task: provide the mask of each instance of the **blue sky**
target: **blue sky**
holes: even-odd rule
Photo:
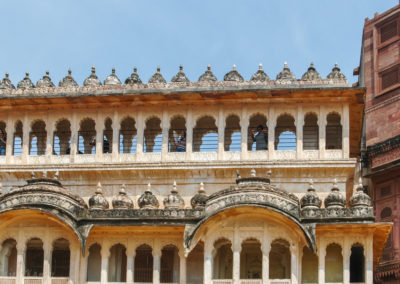
[[[117,75],[124,81],[136,65],[143,82],[147,81],[160,64],[162,73],[168,82],[178,70],[179,64],[183,64],[184,70],[191,81],[196,81],[210,63],[219,80],[236,64],[239,71],[247,81],[257,69],[260,61],[269,76],[274,78],[281,69],[285,60],[298,79],[305,72],[312,60],[318,70],[325,78],[336,61],[352,83],[356,80],[351,71],[359,64],[362,30],[365,17],[373,18],[375,12],[381,13],[398,4],[398,0],[343,0],[329,1],[325,0],[227,1],[206,0],[198,1],[187,1],[79,0],[60,1],[56,0],[22,1],[2,1],[0,60],[0,78],[7,70],[15,86],[24,76],[25,72],[29,71],[34,84],[48,69],[56,85],[67,73],[67,69],[71,68],[75,79],[80,85],[90,73],[90,67],[94,64],[101,81],[116,67]]]

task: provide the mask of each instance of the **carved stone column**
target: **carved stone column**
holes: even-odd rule
[[[301,105],[298,105],[297,111],[296,128],[296,143],[297,159],[302,159],[303,147],[303,131],[304,119],[303,110]]]
[[[225,124],[224,113],[222,108],[219,109],[218,122],[218,160],[223,160],[224,156],[224,144]]]
[[[183,250],[180,254],[179,252],[180,262],[180,270],[179,277],[180,275],[179,283],[182,284],[186,284],[186,278],[187,274],[186,269],[186,262],[187,260],[183,252]]]
[[[266,226],[264,226],[264,236],[262,246],[262,282],[266,284],[269,283],[269,255],[271,248],[271,240],[268,238],[267,233],[268,232]]]
[[[44,255],[43,272],[43,284],[51,284],[51,261],[52,249],[51,242],[47,236],[44,241],[44,248],[43,246],[44,251]]]
[[[367,238],[366,245],[364,248],[365,250],[365,284],[373,284],[373,235],[374,234],[370,233]]]
[[[153,284],[159,284],[160,282],[161,263],[161,250],[159,247],[155,247],[154,249],[153,247]]]
[[[112,158],[113,162],[117,162],[118,161],[119,151],[119,134],[120,130],[119,113],[116,111],[114,111],[112,126],[113,131],[112,140],[112,145],[109,146],[112,147]]]
[[[350,261],[351,249],[349,241],[347,239],[344,241],[343,250],[343,254],[342,252],[343,258],[343,284],[349,284],[350,282]]]
[[[110,253],[109,246],[105,244],[103,244],[101,251],[101,284],[106,284],[108,281],[108,265]]]
[[[244,160],[248,158],[248,129],[249,123],[247,111],[247,107],[243,107],[242,109],[242,113],[240,121],[241,131],[241,160]]]
[[[48,114],[48,118],[46,122],[46,131],[47,129],[46,138],[46,147],[45,154],[47,157],[46,156],[46,160],[49,164],[51,161],[51,156],[53,153],[53,136],[55,125],[54,126],[55,122]]]
[[[23,134],[22,143],[23,141],[22,148],[22,163],[26,164],[28,161],[29,150],[30,138],[29,140],[30,125],[26,113],[25,115],[23,125]]]
[[[296,245],[292,244],[291,244],[290,248],[291,258],[291,284],[297,284],[299,283],[298,262],[298,248]]]
[[[320,159],[324,159],[325,157],[325,153],[326,145],[325,141],[326,131],[326,125],[325,108],[322,106],[320,106],[318,123],[319,131],[319,157]]]
[[[127,252],[127,269],[126,274],[127,272],[126,278],[126,282],[127,284],[131,284],[134,283],[134,262],[136,251],[133,249],[129,249]]]
[[[168,146],[169,136],[169,122],[168,111],[166,110],[164,110],[162,116],[161,126],[162,130],[162,140],[161,153],[161,157],[162,161],[165,161],[167,157],[168,153],[168,149],[169,145]]]
[[[324,284],[325,282],[325,261],[326,249],[326,245],[321,241],[319,242],[318,253],[318,284]]]
[[[79,282],[80,272],[79,274],[80,264],[79,266],[80,260],[80,253],[79,246],[76,246],[74,245],[70,247],[70,267],[69,276],[71,283],[72,284],[78,284]],[[81,268],[83,269],[86,267],[85,266]]]
[[[103,135],[104,123],[102,119],[102,116],[100,112],[98,112],[97,117],[95,124],[96,136],[96,143],[95,147],[96,147],[95,151],[96,161],[97,161],[101,162],[103,159],[103,142],[104,138]]]
[[[25,240],[23,240],[20,238],[19,237],[17,244],[16,249],[17,247],[17,258],[16,277],[16,283],[24,283],[25,265],[24,261],[25,259],[25,255],[26,249]]]
[[[186,131],[187,131],[186,140],[186,160],[188,161],[192,160],[193,144],[193,113],[191,107],[187,112]]]
[[[349,137],[350,133],[349,135],[350,128],[349,130],[350,125],[349,118],[349,106],[348,104],[344,104],[343,107],[343,116],[342,123],[343,127],[342,142],[343,154],[343,158],[349,158],[350,152]]]
[[[71,163],[74,163],[78,150],[78,128],[79,130],[77,120],[76,113],[74,113],[72,114],[71,127],[71,138],[70,155],[70,159]]]
[[[240,259],[241,243],[239,237],[239,228],[238,224],[235,224],[234,229],[233,246],[233,274],[232,276],[233,280],[233,284],[239,284],[240,278]]]
[[[272,160],[276,158],[275,143],[275,128],[276,122],[275,111],[273,106],[270,106],[269,109],[269,117],[267,118],[268,132],[268,146],[269,160]]]
[[[13,150],[14,130],[15,128],[14,123],[10,118],[7,120],[6,131],[7,136],[6,147],[6,162],[9,163],[11,162]]]
[[[212,244],[206,241],[204,248],[204,273],[203,278],[204,284],[211,284],[212,282],[212,262],[213,258],[212,251]]]
[[[143,141],[144,133],[144,129],[143,112],[141,111],[140,110],[138,114],[137,129],[137,141],[136,152],[138,157],[143,155],[143,145],[144,139]]]

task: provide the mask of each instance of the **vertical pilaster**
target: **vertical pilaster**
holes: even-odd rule
[[[269,255],[271,247],[271,241],[268,236],[268,228],[265,224],[264,227],[263,237],[262,244],[262,281],[264,284],[268,284],[269,282]]]
[[[30,142],[29,135],[30,127],[27,115],[25,113],[23,123],[23,134],[22,143],[23,141],[22,148],[22,163],[25,164],[28,162],[28,158],[29,152]]]
[[[87,272],[87,264],[88,252],[87,250],[84,257],[83,254],[80,258],[79,262],[76,263],[77,266],[78,264],[79,270],[79,282],[76,283],[83,283],[87,282],[87,277],[88,279]],[[79,251],[79,255],[81,254]]]
[[[136,152],[138,157],[142,157],[143,155],[143,145],[144,139],[143,141],[144,135],[144,129],[143,112],[141,111],[140,110],[138,114],[137,129],[137,143]]]
[[[303,131],[304,119],[303,110],[301,105],[298,105],[297,111],[296,128],[296,143],[297,159],[302,159],[303,147]]]
[[[16,277],[16,283],[24,283],[25,263],[24,264],[25,257],[25,253],[26,249],[25,240],[24,241],[21,237],[21,232],[20,232],[17,244],[17,258]]]
[[[103,133],[104,123],[102,119],[102,116],[100,111],[98,111],[97,116],[95,127],[96,131],[96,143],[95,147],[96,147],[95,151],[96,161],[100,162],[101,161],[103,160]]]
[[[158,245],[154,248],[153,249],[153,284],[159,284],[160,282],[161,263],[161,250],[159,246]]]
[[[164,161],[167,159],[168,152],[169,130],[169,125],[170,123],[168,117],[168,112],[167,110],[163,110],[162,117],[161,125],[162,131],[162,139],[161,156],[161,160]]]
[[[296,245],[292,244],[291,244],[290,248],[291,258],[291,284],[297,284],[299,283],[298,262],[298,248]]]
[[[51,262],[52,249],[50,237],[49,235],[50,233],[47,229],[43,244],[44,254],[43,273],[43,284],[51,284],[51,272],[50,268]]]
[[[241,245],[239,237],[239,229],[238,224],[235,224],[234,228],[233,247],[233,284],[239,284],[240,278],[240,255]]]
[[[80,270],[80,264],[79,266],[80,260],[80,253],[79,246],[74,245],[70,247],[71,252],[70,255],[70,267],[69,276],[71,284],[76,284],[80,283],[79,281],[80,273],[79,268]],[[83,269],[86,267],[85,266],[81,268]]]
[[[108,264],[109,260],[110,252],[108,244],[104,243],[103,244],[101,251],[101,284],[106,284],[108,281]]]
[[[319,127],[319,157],[320,159],[324,159],[325,157],[325,153],[326,145],[325,141],[326,125],[325,108],[322,106],[320,106],[319,113],[318,125]]]
[[[343,158],[349,158],[350,153],[349,136],[349,129],[350,125],[349,118],[349,106],[347,103],[343,105],[343,115],[342,124],[343,134],[342,138]]]
[[[267,118],[268,132],[268,146],[269,160],[272,160],[276,158],[275,152],[276,154],[275,145],[275,130],[276,120],[274,107],[269,106],[269,111],[268,109],[269,117]]]
[[[131,284],[134,283],[134,262],[136,251],[133,249],[129,249],[127,255],[127,269],[126,282],[127,284]]]
[[[318,252],[318,284],[324,284],[325,282],[325,260],[326,250],[326,246],[320,239],[319,243]]]
[[[48,114],[47,116],[46,127],[46,148],[45,153],[47,162],[50,163],[51,161],[51,156],[53,153],[53,134],[55,126],[55,121],[52,119],[51,114]]]
[[[193,112],[191,108],[189,108],[187,112],[186,129],[186,134],[187,132],[186,139],[186,160],[189,161],[192,159],[193,145]]]
[[[366,246],[364,247],[365,253],[365,284],[372,284],[373,282],[373,234],[369,233],[368,236],[366,243]]]
[[[72,114],[71,129],[71,138],[70,155],[70,159],[71,163],[74,163],[78,150],[78,144],[77,146],[78,140],[78,131],[79,131],[76,113],[75,112]]]
[[[220,108],[218,114],[219,114],[218,117],[218,160],[223,160],[224,156],[224,142],[225,130],[224,132],[225,124],[224,113],[222,108]]]
[[[9,163],[11,162],[12,158],[14,134],[13,132],[15,126],[13,120],[12,120],[9,115],[8,118],[6,128],[7,139],[6,148],[6,162]]]
[[[179,277],[180,275],[179,283],[182,284],[186,284],[186,278],[187,274],[186,269],[186,262],[187,260],[183,252],[181,252],[180,254],[179,252],[180,262],[180,270]]]
[[[112,161],[114,162],[118,162],[119,152],[119,140],[120,124],[119,119],[120,121],[119,114],[117,111],[114,111],[113,118],[112,127],[113,131],[112,138],[112,145],[110,145],[112,148]]]
[[[350,244],[348,239],[346,238],[344,241],[343,250],[343,254],[342,252],[343,258],[343,284],[349,284],[350,282],[350,259],[351,249]]]
[[[212,251],[212,245],[207,239],[204,248],[204,269],[203,280],[204,284],[211,284],[212,282],[212,258],[213,260]]]
[[[242,113],[240,121],[241,129],[241,160],[246,160],[248,157],[248,129],[249,123],[247,111],[247,107],[243,105],[242,109]]]

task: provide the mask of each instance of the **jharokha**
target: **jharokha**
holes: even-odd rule
[[[286,65],[273,81],[261,67],[247,82],[234,67],[220,82],[213,74],[210,65],[197,82],[190,82],[182,69],[167,83],[159,70],[144,84],[136,69],[122,84],[114,71],[101,83],[94,68],[82,87],[77,84],[70,70],[56,88],[48,73],[34,85],[28,75],[14,87],[7,74],[0,84],[0,272],[0,284],[156,283],[256,284],[341,283],[373,283],[373,270],[377,265],[392,225],[376,222],[370,198],[364,191],[358,162],[364,105],[365,88],[351,86],[336,64],[324,79],[312,64],[299,80]]]

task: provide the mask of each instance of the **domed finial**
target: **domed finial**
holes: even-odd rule
[[[263,70],[263,66],[261,62],[259,65],[259,70]]]
[[[241,176],[239,170],[236,170],[237,179],[238,177],[240,180]]]
[[[363,191],[364,189],[362,181],[362,177],[359,178],[359,183],[357,187],[357,191]]]
[[[151,183],[149,182],[147,186],[146,192],[151,192]]]
[[[211,65],[209,63],[207,66],[207,70],[210,71],[211,69]]]
[[[253,168],[251,171],[251,177],[256,177],[256,170]]]
[[[120,194],[124,194],[125,196],[126,193],[125,188],[126,188],[125,184],[122,184],[121,188],[119,192]]]
[[[314,68],[314,63],[312,61],[310,64],[310,67]]]
[[[157,68],[157,71],[159,74],[161,69],[159,65]]]
[[[9,76],[9,73],[7,72],[6,71],[5,76],[8,80]]]
[[[288,65],[286,61],[284,63],[284,68],[288,68]]]
[[[115,74],[115,67],[113,67],[112,70],[112,74],[116,75]]]
[[[236,65],[234,63],[233,68],[233,70],[236,71]]]
[[[71,75],[72,74],[72,70],[70,69],[68,69],[68,75]]]
[[[49,75],[49,71],[47,69],[46,74],[48,77]]]
[[[181,63],[179,67],[180,71],[184,70],[183,69],[183,65]]]
[[[312,179],[310,179],[309,182],[309,188],[311,189],[315,188],[313,187],[313,183],[314,183]]]
[[[135,66],[133,70],[134,70],[134,73],[137,73],[137,67]]]
[[[337,179],[335,178],[333,182],[333,185],[336,189],[337,185]]]
[[[177,192],[177,184],[175,180],[174,180],[173,184],[173,188],[171,192]]]
[[[59,171],[57,170],[54,176],[54,179],[58,180],[59,178]]]
[[[47,171],[43,171],[43,178],[47,178]]]
[[[102,188],[102,186],[100,182],[98,182],[96,192],[96,194],[102,194],[103,193]]]
[[[96,73],[95,72],[95,66],[92,66],[91,69],[92,74]]]
[[[26,72],[26,77],[29,77],[29,72]]]

